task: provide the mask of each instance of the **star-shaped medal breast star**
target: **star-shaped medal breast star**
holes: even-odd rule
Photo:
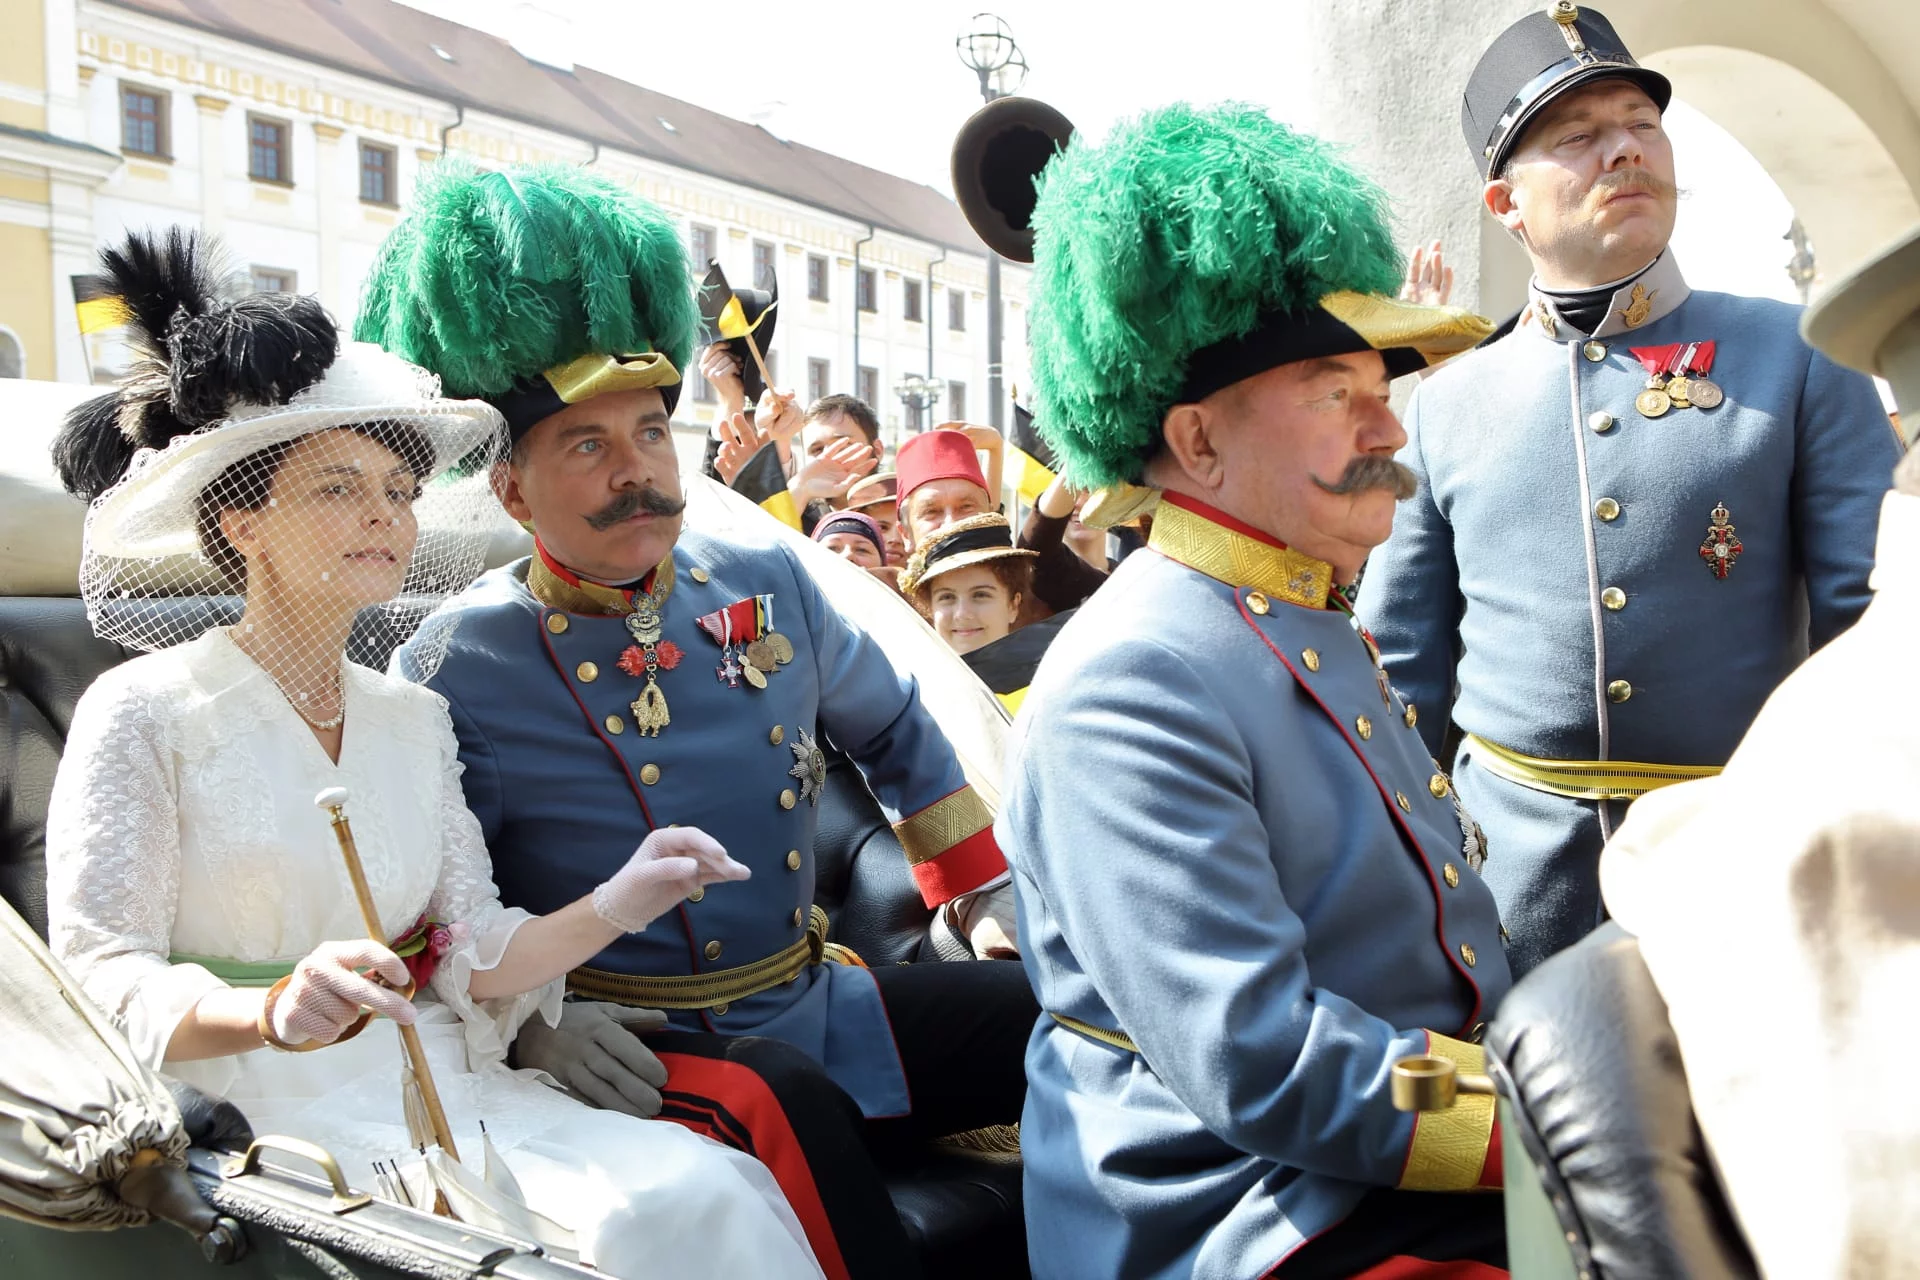
[[[817,807],[823,790],[827,769],[824,753],[806,730],[800,729],[797,733],[797,740],[789,743],[796,761],[788,773],[799,782],[801,797]]]

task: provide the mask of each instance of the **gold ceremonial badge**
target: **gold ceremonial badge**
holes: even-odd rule
[[[1648,387],[1638,394],[1635,401],[1636,408],[1644,416],[1651,419],[1663,416],[1672,408],[1672,401],[1667,391],[1655,385]]]

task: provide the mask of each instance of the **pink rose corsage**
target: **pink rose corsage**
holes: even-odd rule
[[[445,954],[465,932],[464,926],[431,919],[424,915],[408,931],[390,945],[395,954],[402,959],[417,990],[425,989]]]

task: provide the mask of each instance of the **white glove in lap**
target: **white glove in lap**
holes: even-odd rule
[[[696,828],[678,827],[653,831],[618,872],[592,892],[593,910],[604,920],[628,933],[639,932],[694,890],[716,882],[745,880],[752,874],[746,866],[732,859],[716,840]]]
[[[412,1024],[417,1014],[411,1002],[397,990],[381,986],[360,975],[359,969],[372,969],[400,989],[409,981],[405,965],[389,948],[371,940],[322,943],[297,964],[289,982],[274,1002],[270,1020],[275,1034],[290,1045],[312,1040],[331,1042],[359,1018],[363,1008],[403,1024]]]

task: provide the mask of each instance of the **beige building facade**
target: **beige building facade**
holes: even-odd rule
[[[807,398],[833,391],[863,395],[894,433],[952,416],[987,421],[987,255],[950,200],[930,189],[780,140],[762,130],[588,71],[536,63],[497,39],[384,0],[335,0],[336,13],[284,0],[0,0],[0,233],[0,373],[12,338],[21,375],[75,381],[111,376],[120,358],[111,335],[82,337],[69,278],[92,271],[98,247],[133,229],[182,223],[219,234],[231,266],[258,286],[313,293],[350,326],[362,281],[424,169],[451,151],[488,163],[552,162],[588,165],[661,205],[682,221],[694,259],[717,258],[737,287],[775,276],[782,296],[770,355],[776,380]],[[1025,383],[1025,270],[1004,269],[1006,385]],[[694,379],[679,416],[702,427],[716,415],[711,390]],[[921,409],[895,394],[910,374],[931,382],[937,397]]]

